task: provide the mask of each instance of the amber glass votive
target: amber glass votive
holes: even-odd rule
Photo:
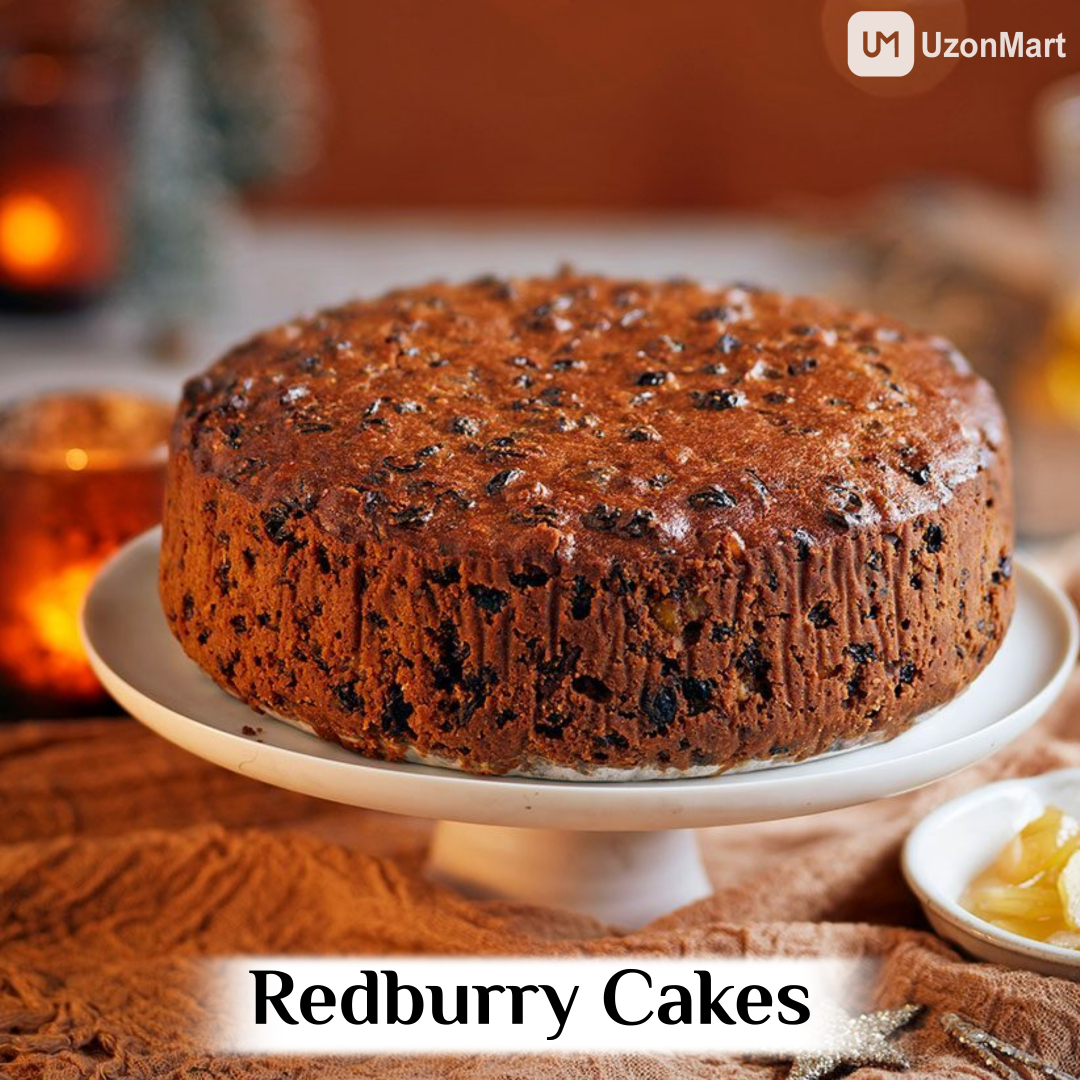
[[[117,274],[120,255],[120,200],[123,189],[123,140],[121,76],[118,66],[93,52],[36,45],[20,51],[0,49],[0,309],[51,311],[81,306],[102,296]]]
[[[89,667],[79,636],[78,619],[82,601],[97,569],[121,544],[160,521],[166,458],[166,440],[172,409],[163,403],[118,391],[41,396],[0,408],[0,711],[5,717],[78,715],[101,709],[108,700]]]

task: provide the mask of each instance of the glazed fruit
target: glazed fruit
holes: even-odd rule
[[[1052,807],[1027,825],[1005,846],[991,865],[971,883],[961,900],[962,906],[980,918],[1011,932],[1031,939],[1080,949],[1080,823],[1060,809]]]

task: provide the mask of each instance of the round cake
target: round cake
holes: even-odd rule
[[[620,281],[563,272],[553,277],[427,285],[323,311],[255,336],[187,385],[173,431],[159,588],[171,628],[189,655],[225,689],[249,704],[371,757],[435,763],[477,772],[606,779],[698,775],[815,755],[895,735],[963,690],[993,657],[1013,614],[1012,515],[1007,434],[995,395],[948,342],[880,318],[741,285],[715,290],[687,281]]]

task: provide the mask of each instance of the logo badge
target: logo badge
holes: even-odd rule
[[[848,67],[853,74],[862,77],[899,77],[908,74],[914,66],[915,42],[915,25],[910,15],[902,11],[858,11],[848,20]]]

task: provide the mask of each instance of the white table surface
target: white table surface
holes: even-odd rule
[[[181,380],[251,332],[310,309],[439,277],[462,279],[482,273],[546,273],[565,261],[581,269],[631,276],[689,276],[716,283],[743,279],[795,291],[828,291],[842,257],[839,250],[783,224],[763,219],[716,217],[625,218],[488,216],[484,217],[411,216],[372,218],[313,217],[235,222],[223,243],[223,265],[216,309],[205,314],[192,332],[190,355],[183,363],[170,365],[147,355],[137,323],[120,302],[78,317],[0,317],[0,401],[45,389],[112,385],[175,396]]]

